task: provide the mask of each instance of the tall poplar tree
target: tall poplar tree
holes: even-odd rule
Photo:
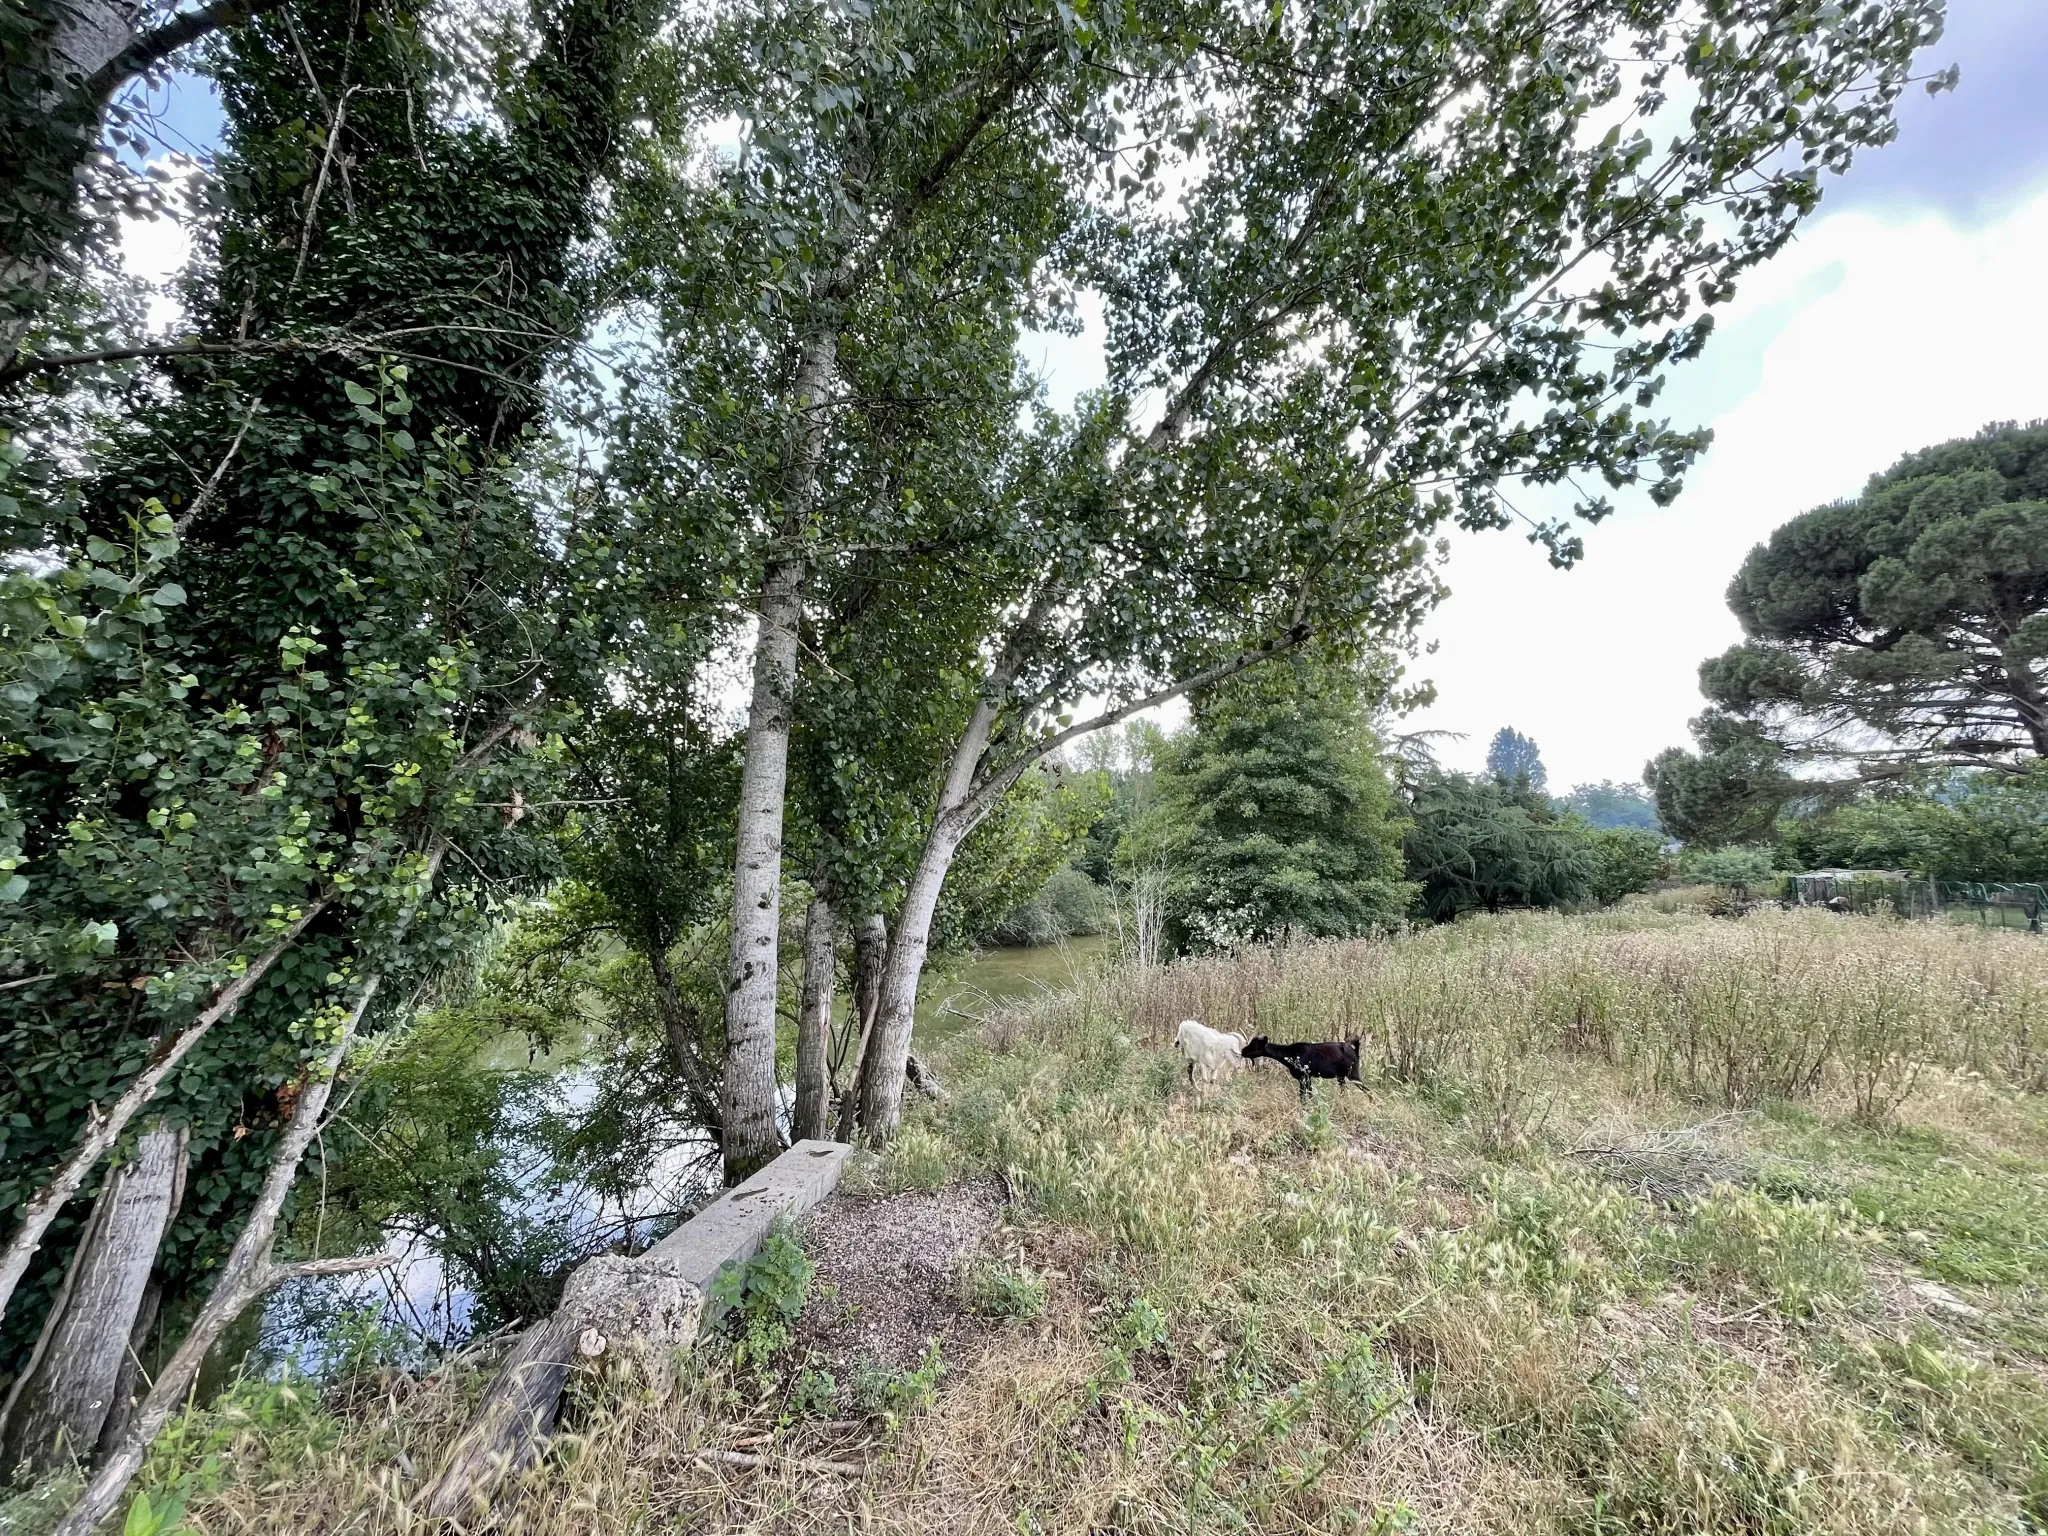
[[[1117,88],[1133,150],[1109,163],[1082,278],[1105,297],[1110,385],[1044,452],[1030,495],[1011,499],[995,532],[1014,581],[987,638],[979,701],[955,742],[897,926],[862,1116],[872,1138],[894,1132],[930,915],[959,844],[1022,771],[1076,736],[1280,654],[1312,635],[1400,634],[1432,597],[1421,537],[1447,517],[1473,528],[1508,527],[1516,483],[1642,485],[1661,504],[1706,440],[1651,414],[1667,368],[1696,354],[1742,273],[1777,252],[1820,197],[1819,174],[1886,140],[1917,49],[1939,34],[1938,3],[1743,0],[1697,13],[1678,0],[1554,9],[1517,0],[1402,1],[1347,10],[1213,7],[1188,14],[1180,68]],[[1578,537],[1559,522],[1535,529],[1561,564],[1581,553]],[[1065,706],[1090,695],[1107,706],[1079,720]],[[1605,492],[1584,495],[1581,516],[1605,516]],[[1681,122],[1667,107],[1680,89],[1692,103]]]

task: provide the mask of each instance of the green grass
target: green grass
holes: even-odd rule
[[[1001,1175],[1014,1195],[1016,1246],[963,1272],[959,1295],[996,1330],[980,1352],[891,1378],[823,1383],[703,1357],[668,1403],[585,1393],[586,1414],[500,1512],[505,1527],[533,1533],[819,1529],[818,1510],[874,1531],[1785,1533],[2016,1533],[2045,1528],[2048,1342],[2039,1324],[2048,1176],[2041,1104],[2022,1089],[2032,1056],[1993,1000],[2040,987],[2048,947],[2010,936],[1860,921],[1637,914],[1476,922],[1394,943],[1318,946],[1104,978],[1031,1002],[946,1048],[947,1103],[916,1107],[895,1147],[861,1177],[880,1190],[932,1190],[964,1176]],[[475,1391],[475,1374],[450,1369],[386,1405],[359,1397],[336,1441],[232,1428],[224,1479],[193,1497],[187,1519],[203,1531],[406,1530],[393,1448],[429,1465]],[[1251,1071],[1197,1098],[1165,1043],[1185,1016],[1294,1039],[1365,1035],[1374,1084],[1300,1103],[1284,1077]],[[805,1438],[825,1411],[872,1415],[850,1450]],[[693,1460],[697,1447],[740,1444],[771,1465],[740,1473]],[[816,1457],[863,1459],[865,1473],[820,1493]],[[1874,1043],[1889,1025],[1917,1054],[1888,1065]]]

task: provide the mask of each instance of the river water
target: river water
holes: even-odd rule
[[[251,1347],[265,1366],[319,1374],[346,1348],[348,1331],[334,1326],[339,1316],[380,1333],[380,1348],[421,1356],[463,1341],[471,1335],[476,1297],[448,1273],[431,1230],[393,1229],[385,1233],[393,1266],[370,1274],[289,1282],[270,1296],[252,1337],[239,1338],[235,1356]],[[622,1197],[602,1195],[580,1182],[556,1183],[545,1165],[516,1171],[528,1220],[555,1225],[578,1247],[607,1238],[637,1243],[652,1239],[677,1212],[695,1208],[716,1193],[720,1183],[709,1137],[682,1126],[642,1180]],[[922,986],[913,1039],[926,1049],[980,1022],[995,1005],[1070,987],[1106,964],[1107,942],[1088,936],[1047,947],[986,950],[948,974],[927,975]],[[548,1087],[551,1113],[588,1107],[598,1089],[597,1070],[588,1062],[592,1041],[566,1044],[537,1063],[553,1072]],[[511,1069],[528,1066],[525,1038],[508,1036],[487,1051],[484,1064]],[[786,1131],[792,1089],[784,1084],[781,1114]]]

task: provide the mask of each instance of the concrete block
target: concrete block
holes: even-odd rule
[[[716,1274],[728,1264],[743,1263],[756,1253],[778,1217],[793,1220],[828,1196],[835,1189],[852,1146],[827,1140],[802,1140],[679,1227],[676,1231],[649,1250],[645,1258],[658,1260],[664,1270],[707,1291]]]

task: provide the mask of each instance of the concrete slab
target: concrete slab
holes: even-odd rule
[[[828,1196],[836,1186],[853,1147],[824,1139],[800,1141],[674,1231],[646,1254],[705,1291],[714,1277],[725,1265],[744,1262],[756,1253],[778,1217],[793,1220]]]

